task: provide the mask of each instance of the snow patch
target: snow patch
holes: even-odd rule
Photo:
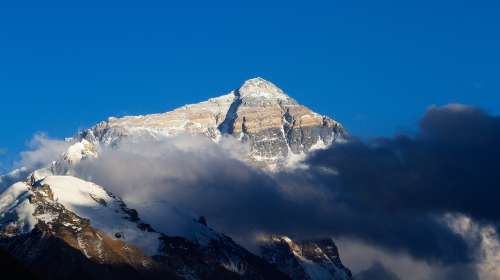
[[[121,238],[143,250],[147,255],[153,255],[157,253],[160,243],[158,233],[143,231],[138,228],[137,224],[126,219],[130,217],[123,210],[121,201],[111,196],[101,187],[95,184],[70,176],[49,176],[42,181],[42,184],[48,184],[53,192],[54,200],[63,205],[67,209],[82,217],[90,220],[93,227],[102,231],[114,238],[116,233],[120,233]]]

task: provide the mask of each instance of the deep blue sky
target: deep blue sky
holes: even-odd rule
[[[329,115],[342,122],[352,134],[367,137],[414,130],[417,120],[429,105],[456,102],[477,105],[492,113],[500,112],[499,80],[500,64],[500,7],[497,1],[344,1],[232,1],[108,1],[66,1],[46,3],[48,1],[3,1],[0,5],[0,118],[1,130],[0,150],[8,150],[0,158],[0,170],[11,162],[35,132],[47,132],[50,136],[58,138],[72,135],[80,128],[87,127],[112,115],[139,114],[166,111],[186,103],[193,103],[227,92],[250,77],[261,76],[275,82],[293,97],[318,112]]]

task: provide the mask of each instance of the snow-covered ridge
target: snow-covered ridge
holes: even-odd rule
[[[148,255],[157,255],[160,244],[158,233],[149,231],[145,229],[140,229],[141,223],[139,217],[134,216],[134,212],[128,209],[122,201],[106,192],[102,187],[71,176],[50,176],[40,181],[36,182],[36,186],[32,186],[24,182],[15,183],[0,195],[0,226],[6,234],[15,235],[29,233],[40,221],[50,225],[63,212],[53,211],[35,211],[41,202],[30,198],[37,194],[45,198],[44,203],[48,204],[59,205],[81,217],[90,220],[93,227],[106,233],[111,237],[122,240],[139,248]]]
[[[86,159],[97,158],[98,156],[98,146],[84,139],[76,142],[69,147],[66,152],[63,153],[58,160],[53,163],[52,167],[54,174],[66,174],[71,171],[72,166],[73,167],[81,161]]]
[[[139,217],[131,216],[123,202],[116,197],[105,191],[101,186],[70,176],[50,176],[40,181],[39,185],[48,185],[52,191],[55,201],[61,204],[68,210],[73,212],[79,216],[90,220],[93,227],[102,231],[114,238],[123,240],[128,243],[132,244],[141,249],[146,254],[151,256],[157,254],[159,246],[159,234],[155,232],[151,232],[139,229],[140,222]]]

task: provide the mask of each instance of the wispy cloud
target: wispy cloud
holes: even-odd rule
[[[16,165],[28,168],[38,168],[47,164],[54,160],[69,147],[69,143],[62,140],[53,139],[49,138],[47,134],[43,133],[38,133],[32,138],[28,144],[28,150],[21,153],[20,156],[21,157],[20,161],[16,163]]]

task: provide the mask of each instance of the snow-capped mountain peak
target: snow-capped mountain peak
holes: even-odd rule
[[[243,85],[227,94],[194,104],[186,105],[168,112],[139,116],[128,116],[120,118],[110,118],[83,132],[79,137],[93,143],[113,145],[126,137],[148,137],[155,138],[170,137],[183,134],[205,135],[217,143],[222,136],[232,136],[249,146],[250,151],[246,160],[258,166],[274,168],[287,165],[290,159],[302,155],[312,149],[319,147],[326,147],[333,142],[343,139],[347,134],[341,124],[329,117],[320,115],[301,105],[287,95],[278,87],[272,83],[261,78],[254,78],[244,82]]]

